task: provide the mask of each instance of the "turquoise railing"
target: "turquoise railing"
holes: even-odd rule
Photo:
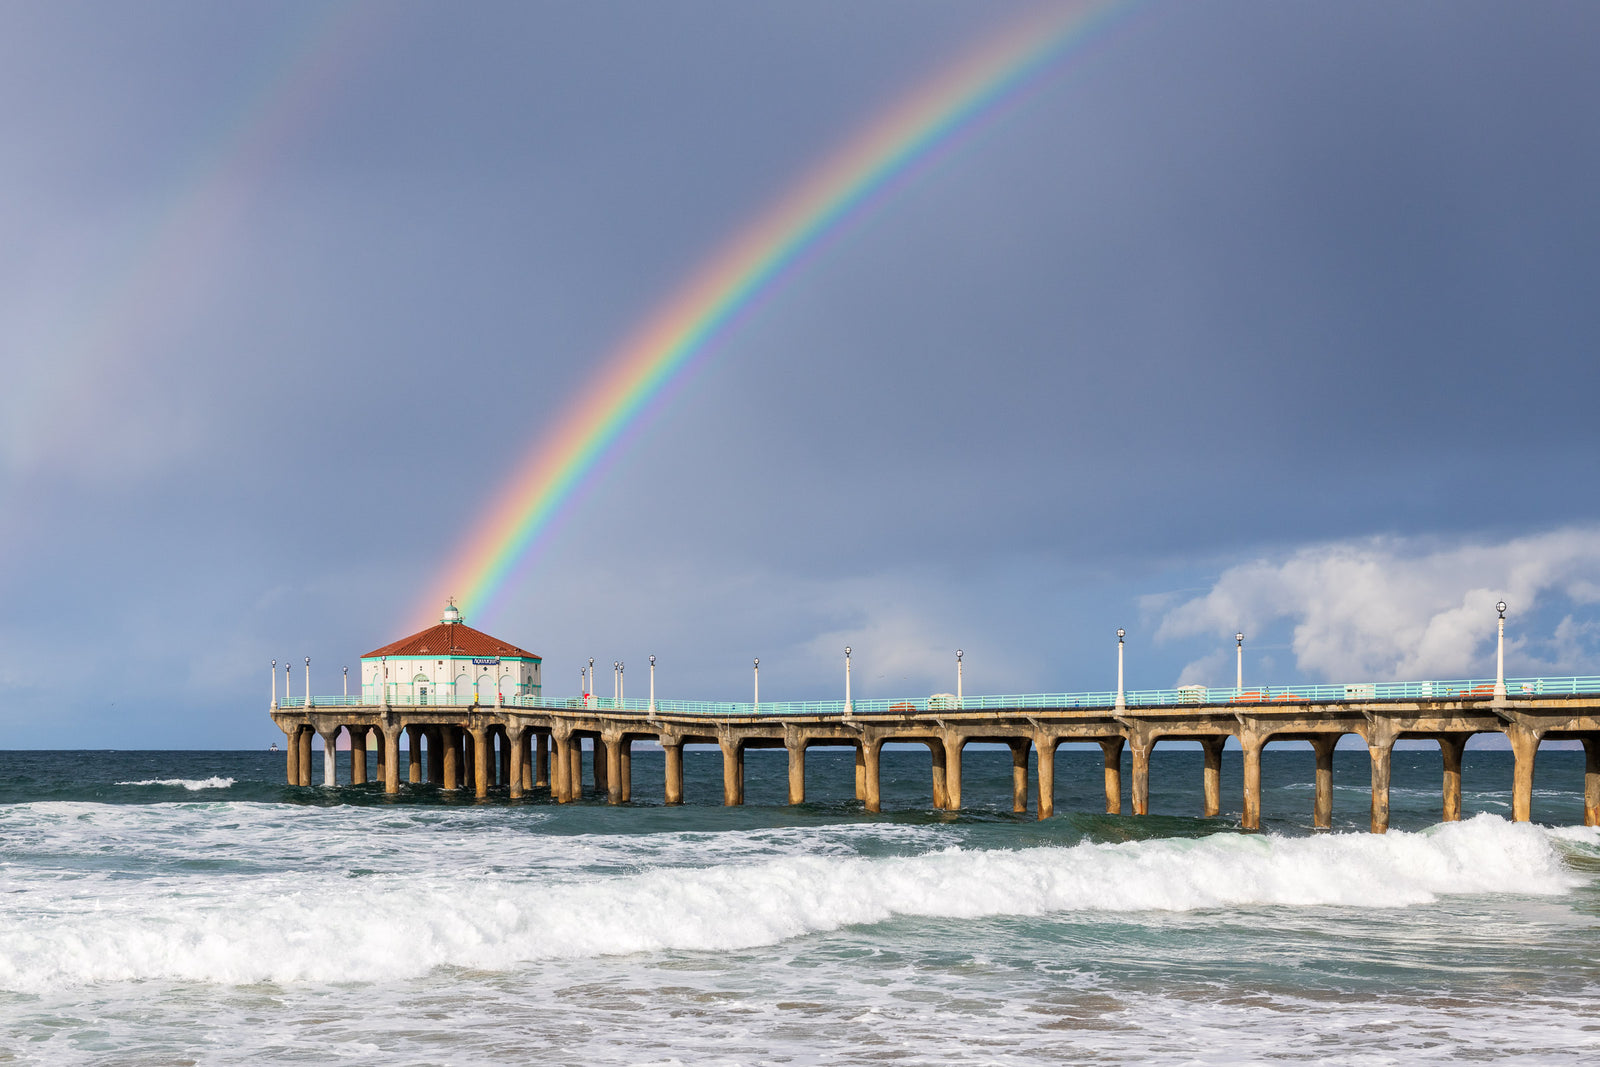
[[[1493,679],[1228,687],[1185,686],[1168,689],[1126,690],[1123,703],[1129,708],[1180,707],[1187,705],[1269,705],[1429,699],[1490,699],[1495,683]],[[1107,690],[1064,694],[965,695],[960,701],[947,693],[931,697],[853,700],[852,710],[855,715],[930,714],[955,710],[1106,709],[1116,706],[1116,691]],[[845,701],[726,702],[657,700],[654,709],[662,715],[743,718],[773,716],[842,716]],[[649,700],[599,697],[547,698],[529,695],[505,698],[501,706],[557,710],[590,709],[650,714]],[[1600,694],[1600,676],[1553,678],[1507,678],[1508,697]],[[363,706],[362,697],[313,695],[309,705],[304,698],[288,698],[280,708]],[[425,703],[411,694],[397,694],[389,703],[395,706],[454,705],[431,694]],[[480,706],[496,706],[490,700]]]

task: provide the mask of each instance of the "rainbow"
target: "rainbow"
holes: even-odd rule
[[[455,554],[416,612],[421,625],[432,619],[448,594],[454,596],[465,612],[487,614],[514,574],[586,479],[665,390],[745,310],[807,252],[869,202],[1037,78],[1073,46],[1081,43],[1136,0],[1088,0],[1053,8],[1009,28],[952,65],[865,126],[729,242],[617,347],[595,380],[537,442]]]

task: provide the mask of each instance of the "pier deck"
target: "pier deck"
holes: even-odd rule
[[[1268,743],[1308,741],[1316,754],[1314,824],[1331,826],[1333,750],[1339,739],[1351,733],[1365,740],[1371,761],[1371,830],[1388,829],[1391,752],[1396,741],[1412,737],[1437,741],[1443,754],[1442,818],[1461,817],[1461,756],[1468,738],[1481,733],[1504,733],[1515,756],[1512,818],[1526,822],[1531,812],[1535,756],[1541,740],[1581,740],[1586,756],[1583,824],[1600,825],[1600,679],[1510,679],[1508,698],[1496,699],[1490,682],[1418,683],[1249,690],[1176,690],[1126,695],[1123,703],[1084,704],[1084,697],[973,697],[958,702],[940,700],[754,705],[589,700],[552,704],[363,704],[350,698],[313,696],[300,704],[273,705],[271,716],[288,737],[288,782],[310,787],[314,733],[334,753],[341,728],[351,739],[350,781],[365,782],[367,738],[374,730],[379,738],[379,773],[388,792],[398,792],[401,777],[483,795],[497,779],[514,798],[544,786],[559,803],[577,798],[584,739],[593,741],[593,781],[616,804],[631,800],[631,744],[656,741],[666,752],[665,802],[683,801],[683,746],[716,744],[722,751],[724,803],[743,803],[745,751],[754,747],[787,749],[789,803],[804,802],[806,749],[845,746],[856,750],[856,794],[868,811],[880,811],[879,756],[885,743],[925,743],[932,753],[932,794],[936,808],[960,809],[962,752],[967,743],[1005,743],[1013,754],[1013,810],[1027,810],[1031,753],[1037,753],[1036,810],[1041,820],[1054,814],[1054,760],[1058,745],[1076,742],[1098,743],[1104,754],[1106,812],[1121,812],[1123,750],[1131,752],[1133,813],[1148,811],[1150,753],[1162,740],[1198,741],[1204,753],[1204,815],[1217,815],[1221,806],[1221,754],[1230,737],[1243,751],[1243,827],[1259,829],[1261,757]],[[335,760],[324,762],[325,784],[332,784]],[[401,737],[407,739],[407,767],[401,768]]]

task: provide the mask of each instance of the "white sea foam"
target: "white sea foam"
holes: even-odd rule
[[[180,787],[190,791],[197,791],[207,789],[224,789],[235,785],[235,778],[211,777],[203,780],[185,779],[159,779],[116,782],[120,786],[155,786]]]
[[[415,867],[351,877],[353,870],[288,864],[253,873],[153,873],[147,878],[83,878],[33,894],[26,883],[0,898],[0,990],[39,991],[105,981],[171,979],[227,983],[385,980],[419,975],[442,966],[505,972],[531,961],[666,950],[717,951],[757,947],[804,935],[907,918],[1057,917],[1078,923],[1113,913],[1123,922],[1143,914],[1349,906],[1395,908],[1426,903],[1446,894],[1559,894],[1579,883],[1544,831],[1487,815],[1417,833],[1326,835],[1308,838],[1223,834],[1202,838],[979,851],[952,848],[899,856],[811,853],[793,831],[729,843],[717,834],[661,836],[704,838],[692,851],[702,866],[656,867],[634,873],[540,866],[538,855],[582,840],[498,833],[479,840],[474,863],[463,853],[406,850]],[[384,819],[405,819],[408,839],[442,844],[450,835],[417,834],[409,817],[368,814],[362,839],[370,856],[382,852]],[[233,824],[231,831],[265,844],[260,828]]]

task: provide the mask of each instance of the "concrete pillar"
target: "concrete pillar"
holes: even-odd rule
[[[947,810],[959,811],[961,807],[962,773],[962,752],[966,739],[958,736],[947,736],[945,740],[946,760],[946,787]]]
[[[510,787],[513,764],[511,739],[505,727],[499,727],[494,730],[499,745],[498,760],[499,784],[506,787]]]
[[[1149,758],[1155,742],[1153,738],[1146,738],[1136,735],[1130,742],[1132,776],[1131,795],[1133,814],[1137,816],[1148,815],[1149,795]]]
[[[1241,824],[1245,830],[1259,830],[1261,810],[1261,755],[1268,737],[1246,733],[1240,737],[1243,754],[1243,808]]]
[[[1582,738],[1586,758],[1584,804],[1584,826],[1600,825],[1600,738],[1591,735]]]
[[[439,727],[441,738],[442,785],[445,790],[455,791],[461,787],[461,746],[457,734],[458,728],[450,726]]]
[[[1222,755],[1226,741],[1226,737],[1210,737],[1201,740],[1204,763],[1203,778],[1203,814],[1207,817],[1214,817],[1220,813],[1221,799],[1221,771]]]
[[[520,759],[521,769],[520,784],[522,792],[530,792],[534,787],[533,758],[533,737],[531,729],[523,729],[520,733],[521,740],[519,746],[521,754]]]
[[[1462,781],[1461,772],[1466,736],[1450,736],[1439,738],[1443,765],[1442,802],[1442,821],[1457,821],[1461,820],[1462,796]]]
[[[684,798],[683,755],[683,746],[681,742],[674,742],[666,738],[661,738],[665,761],[665,782],[664,795],[665,803],[669,805],[682,805]]]
[[[509,764],[509,772],[506,780],[510,799],[516,799],[523,796],[527,767],[525,758],[527,735],[526,730],[519,728],[506,736]]]
[[[301,728],[298,736],[299,766],[298,785],[308,788],[311,784],[312,764],[312,740],[314,732],[309,725]]]
[[[369,736],[374,738],[377,742],[376,763],[376,777],[378,781],[387,781],[389,771],[388,758],[388,746],[384,744],[382,728],[375,728]]]
[[[802,805],[805,801],[805,742],[801,740],[786,746],[788,757],[788,805]]]
[[[380,750],[383,758],[385,794],[394,794],[399,792],[399,739],[400,731],[398,726],[381,731],[382,746]]]
[[[622,803],[631,803],[631,751],[632,739],[625,736],[618,741],[619,753],[620,792]]]
[[[426,757],[428,782],[437,785],[441,784],[443,778],[444,756],[444,742],[441,728],[431,727],[425,730],[427,744]]]
[[[1313,824],[1316,829],[1331,829],[1333,793],[1333,755],[1340,735],[1331,734],[1312,738],[1315,761],[1315,776]]]
[[[1025,813],[1027,806],[1029,763],[1029,756],[1031,748],[1031,739],[1018,739],[1010,742],[1012,761],[1013,799],[1013,813]]]
[[[927,742],[931,756],[931,781],[932,803],[935,809],[945,810],[948,806],[946,763],[946,752],[943,741],[937,738]]]
[[[1057,744],[1055,739],[1040,738],[1035,745],[1038,754],[1037,817],[1041,820],[1053,817],[1054,797],[1054,760]]]
[[[571,780],[571,767],[572,763],[570,752],[573,740],[569,734],[555,732],[552,736],[553,753],[554,757],[551,764],[550,786],[554,799],[560,803],[568,803],[575,797]]]
[[[285,746],[286,762],[286,784],[290,786],[299,786],[299,746],[298,741],[299,727],[285,730],[286,740]],[[274,668],[274,681],[276,672]]]
[[[1543,732],[1514,724],[1507,727],[1506,732],[1512,746],[1515,762],[1512,803],[1512,819],[1518,822],[1530,822],[1534,779],[1535,757]]]
[[[855,761],[854,765],[855,781],[855,796],[857,800],[865,800],[866,786],[865,756],[862,746],[859,742],[855,749]]]
[[[1098,740],[1103,750],[1104,766],[1104,783],[1107,814],[1120,814],[1122,809],[1121,798],[1121,756],[1125,740],[1119,737]]]
[[[724,806],[735,806],[743,804],[743,750],[736,741],[726,739],[721,742],[723,761],[724,795]]]
[[[320,733],[324,745],[323,773],[323,785],[327,788],[334,788],[337,783],[337,742],[338,726],[331,732]]]
[[[1389,827],[1391,758],[1394,739],[1391,735],[1374,735],[1368,739],[1369,755],[1371,762],[1371,833],[1385,833]]]
[[[422,752],[422,736],[420,728],[414,725],[407,728],[408,744],[408,783],[413,784],[419,784],[423,779]]]
[[[470,729],[473,752],[473,771],[475,796],[481,799],[486,797],[490,781],[490,761],[492,750],[489,732],[482,727],[475,726]]]
[[[570,799],[579,800],[583,794],[582,755],[582,738],[574,733],[570,738],[568,746],[568,787]]]
[[[881,750],[881,742],[864,740],[862,747],[865,775],[863,803],[867,811],[876,813],[881,810],[880,756]]]
[[[621,740],[617,738],[606,738],[597,742],[597,765],[600,758],[601,747],[603,746],[606,775],[608,803],[615,805],[622,804]]]
[[[477,735],[472,728],[458,729],[462,748],[461,766],[463,781],[463,788],[476,791],[478,784],[482,778],[478,764],[479,754],[482,748]]]
[[[592,756],[594,787],[598,791],[610,792],[610,776],[605,744],[598,735],[593,741]]]
[[[541,733],[535,737],[536,747],[534,766],[534,785],[538,787],[551,787],[549,750],[550,740],[548,735]]]

